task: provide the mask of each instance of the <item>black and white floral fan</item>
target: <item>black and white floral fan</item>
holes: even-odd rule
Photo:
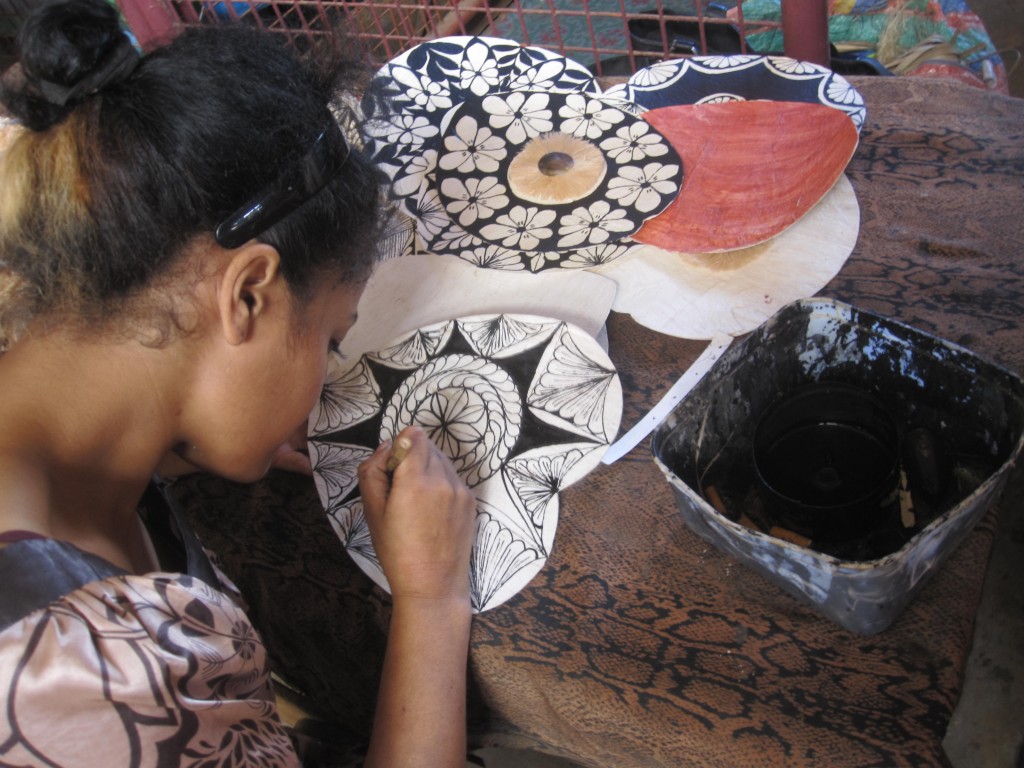
[[[452,37],[424,43],[388,63],[376,74],[363,100],[366,142],[373,158],[390,177],[393,195],[416,220],[421,251],[453,254],[484,267],[537,271],[552,267],[586,267],[605,263],[626,254],[633,245],[628,239],[648,219],[663,210],[678,194],[684,169],[677,153],[659,133],[617,101],[603,99],[592,75],[585,68],[558,54],[494,38]]]
[[[338,537],[357,564],[382,588],[388,589],[387,580],[373,550],[358,488],[357,469],[381,441],[392,440],[405,426],[419,425],[448,457],[477,497],[476,535],[470,570],[473,610],[482,611],[499,605],[524,587],[540,570],[552,550],[559,511],[559,492],[595,468],[617,432],[622,410],[621,384],[612,363],[593,337],[570,323],[528,315],[490,315],[436,323],[404,335],[386,348],[335,364],[310,425],[310,453],[318,493]]]

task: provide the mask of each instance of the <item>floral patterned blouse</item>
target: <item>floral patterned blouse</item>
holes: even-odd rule
[[[208,561],[197,569],[207,578],[181,573],[130,574],[65,542],[14,533],[3,537],[0,552],[0,765],[35,766],[295,766],[299,764],[290,736],[278,718],[264,646],[241,608],[217,583]],[[189,565],[195,565],[196,542],[190,542]]]

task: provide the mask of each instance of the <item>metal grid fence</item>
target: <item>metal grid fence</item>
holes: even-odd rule
[[[745,39],[752,26],[743,19],[741,6],[695,0],[418,0],[296,0],[282,1],[237,0],[230,2],[203,0],[167,0],[179,24],[250,22],[295,38],[320,34],[339,21],[366,43],[373,59],[381,63],[422,42],[451,35],[490,35],[552,50],[589,66],[599,75],[629,73],[655,60],[711,52],[747,52]],[[780,22],[757,22],[756,30],[780,26]]]
[[[748,52],[747,35],[783,26],[784,20],[748,22],[737,0],[110,0],[116,2],[144,48],[152,47],[189,24],[251,23],[287,36],[292,41],[322,34],[339,23],[365,43],[372,59],[380,64],[422,42],[451,35],[486,35],[550,49],[590,67],[598,75],[628,74],[655,61],[693,54]],[[5,65],[14,55],[14,39],[23,18],[43,0],[0,0],[0,57]],[[786,4],[819,3],[824,14],[825,0],[786,0]]]

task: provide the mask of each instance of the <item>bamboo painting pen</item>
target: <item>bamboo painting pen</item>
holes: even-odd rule
[[[412,445],[412,441],[408,437],[402,436],[397,439],[392,449],[386,464],[386,470],[389,474],[394,472],[406,456]]]

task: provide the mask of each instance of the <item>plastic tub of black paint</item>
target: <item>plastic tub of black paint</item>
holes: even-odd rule
[[[786,306],[747,337],[731,345],[655,431],[652,441],[652,456],[670,484],[684,523],[701,537],[846,628],[866,635],[884,630],[960,544],[999,495],[1024,445],[1024,381],[955,344],[878,315],[829,299],[805,299]],[[757,426],[777,401],[812,385],[836,381],[865,391],[884,405],[901,437],[901,498],[861,535],[852,532],[848,541],[789,536],[754,468],[753,445]],[[916,510],[911,525],[905,519],[903,475]],[[887,428],[876,439],[887,444]]]

